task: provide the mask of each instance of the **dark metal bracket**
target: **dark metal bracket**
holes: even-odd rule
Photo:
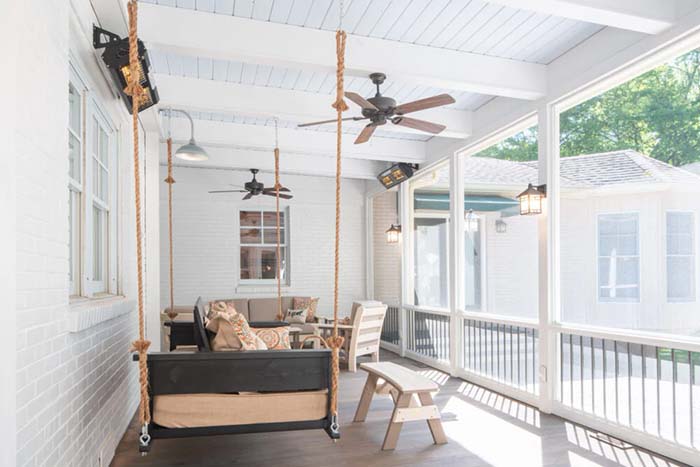
[[[104,48],[113,43],[121,41],[121,37],[116,34],[101,28],[97,26],[93,25],[93,47],[96,49]]]

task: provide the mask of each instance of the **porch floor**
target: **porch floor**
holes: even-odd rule
[[[684,465],[641,449],[619,449],[591,438],[595,432],[556,416],[542,414],[536,409],[483,388],[388,352],[382,352],[381,360],[399,363],[430,377],[442,387],[435,400],[442,412],[444,426],[449,442],[445,445],[434,446],[426,422],[413,422],[404,424],[396,451],[383,453],[380,449],[393,406],[390,396],[375,396],[366,423],[353,423],[352,419],[366,378],[366,372],[341,372],[339,402],[342,438],[334,445],[322,430],[223,436],[155,441],[150,454],[141,458],[136,447],[137,419],[133,420],[130,428],[119,444],[112,466],[197,466],[201,467],[230,465],[253,466],[283,465],[287,467],[304,466],[406,466],[431,465],[467,467],[472,466],[648,466],[662,467]]]

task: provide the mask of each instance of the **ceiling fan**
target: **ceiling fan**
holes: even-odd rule
[[[257,169],[250,169],[250,171],[253,175],[253,179],[251,181],[244,184],[244,189],[226,190],[217,190],[209,191],[209,193],[248,193],[241,199],[246,200],[250,199],[254,196],[261,195],[276,196],[276,191],[274,187],[266,188],[263,183],[256,180],[256,174],[260,171]],[[294,196],[290,194],[285,194],[291,191],[285,187],[281,187],[279,197],[283,199],[290,199]]]
[[[350,92],[345,92],[346,97],[361,107],[362,117],[349,117],[342,120],[360,121],[369,119],[370,123],[366,125],[356,139],[354,144],[360,144],[368,141],[378,126],[385,124],[389,121],[394,124],[434,134],[440,134],[447,126],[404,116],[409,113],[451,104],[456,101],[449,94],[442,94],[398,105],[394,99],[381,95],[380,86],[385,80],[387,76],[383,73],[373,73],[368,76],[376,86],[377,90],[375,96],[366,99],[356,93]],[[301,124],[297,127],[304,127],[334,122],[337,120],[328,120]]]

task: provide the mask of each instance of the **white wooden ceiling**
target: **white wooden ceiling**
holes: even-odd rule
[[[497,97],[535,100],[546,94],[548,65],[607,26],[649,34],[657,33],[673,25],[675,0],[617,0],[608,4],[599,0],[344,0],[343,28],[349,33],[345,88],[370,98],[376,91],[366,74],[383,70],[389,76],[380,91],[401,103],[448,92],[457,102],[447,107],[417,113],[414,117],[445,124],[448,128],[436,138],[467,138],[471,132],[472,120],[482,106]],[[143,5],[140,15],[140,34],[149,50],[155,81],[161,93],[161,109],[172,107],[190,111],[198,128],[200,144],[216,146],[221,154],[226,143],[240,151],[255,146],[254,138],[262,139],[257,149],[266,151],[274,137],[274,118],[296,153],[330,157],[335,152],[330,133],[336,131],[333,124],[301,129],[296,124],[334,117],[330,106],[335,90],[333,32],[338,26],[340,0],[140,0]],[[379,128],[370,142],[355,148],[351,141],[365,123],[347,122],[343,127],[348,157],[367,163],[367,175],[376,168],[376,162],[400,160],[419,162],[428,158],[426,142],[433,136],[390,124]],[[187,140],[189,131],[178,116],[178,134],[173,133],[176,140]],[[359,115],[359,109],[351,103],[348,116]],[[364,170],[359,162],[353,162],[359,175]]]

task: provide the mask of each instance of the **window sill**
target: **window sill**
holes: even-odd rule
[[[130,312],[135,309],[136,302],[123,296],[106,295],[92,299],[81,297],[71,298],[68,314],[68,331],[72,333],[78,333],[109,320],[113,319]]]

